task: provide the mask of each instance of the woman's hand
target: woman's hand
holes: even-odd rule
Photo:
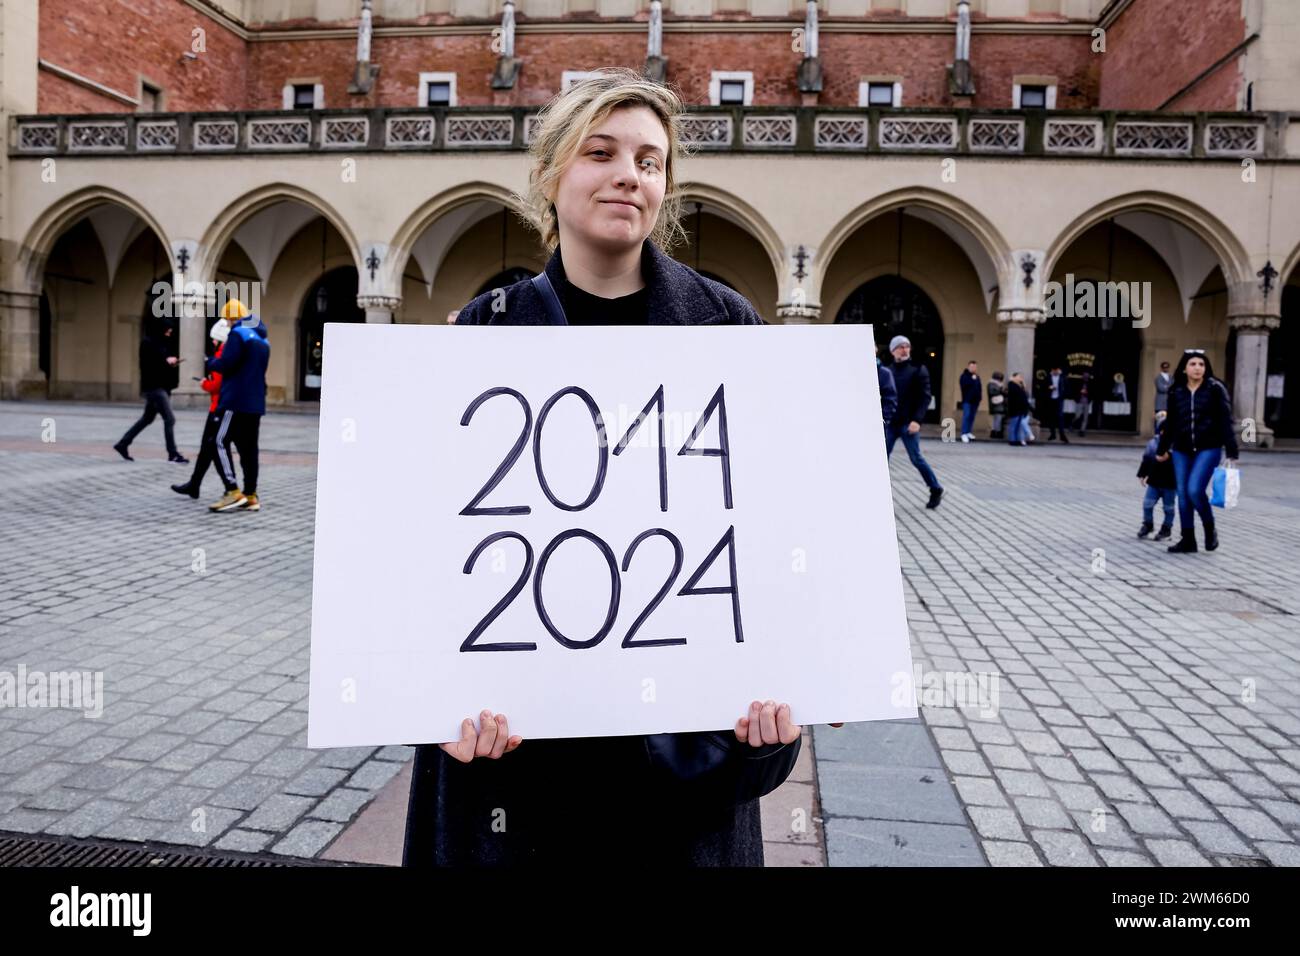
[[[762,702],[756,700],[751,702],[748,714],[739,718],[735,728],[735,735],[740,742],[747,742],[753,747],[775,744],[789,744],[798,739],[801,733],[801,726],[792,723],[790,706],[784,702],[778,706],[772,699]]]
[[[1164,462],[1169,460],[1169,453],[1167,452],[1163,454],[1159,454],[1155,456],[1155,460],[1159,462]]]
[[[489,710],[483,710],[480,716],[480,729],[476,732],[473,720],[467,717],[461,724],[461,737],[460,741],[438,744],[443,751],[460,762],[467,763],[476,757],[498,759],[505,753],[515,750],[523,741],[519,736],[510,737],[506,715],[494,714]]]

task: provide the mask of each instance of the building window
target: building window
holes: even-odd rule
[[[160,112],[163,108],[163,96],[161,88],[142,79],[138,110],[145,113]]]
[[[710,83],[710,101],[711,105],[750,106],[753,100],[753,73],[746,71],[713,71]]]
[[[324,108],[324,101],[323,84],[308,82],[293,82],[284,86],[283,93],[282,108],[286,110],[307,110]]]
[[[1016,77],[1013,83],[1013,109],[1055,109],[1057,86],[1044,78]]]
[[[902,84],[900,79],[889,77],[878,77],[876,78],[864,78],[859,85],[859,106],[883,108],[900,107]]]
[[[575,83],[594,75],[593,71],[566,70],[562,72],[562,82],[561,91],[566,91]]]
[[[452,107],[457,105],[456,96],[456,74],[449,72],[428,72],[419,74],[419,102],[421,106],[432,107]]]

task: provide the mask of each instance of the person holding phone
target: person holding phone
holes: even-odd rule
[[[763,859],[758,799],[785,782],[799,753],[801,732],[788,704],[757,698],[736,703],[735,726],[708,732],[525,740],[513,733],[507,715],[486,709],[463,720],[458,741],[417,747],[408,811],[403,865],[553,865],[557,863],[760,866]],[[744,296],[672,259],[665,251],[684,238],[674,184],[681,150],[679,128],[682,106],[675,93],[626,69],[601,70],[552,99],[535,120],[529,193],[521,198],[551,255],[541,276],[506,287],[501,309],[498,290],[477,296],[456,314],[456,325],[760,325],[764,322]]]

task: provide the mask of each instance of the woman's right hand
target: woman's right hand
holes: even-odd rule
[[[499,759],[503,754],[515,750],[522,742],[522,737],[509,735],[508,723],[504,714],[494,714],[489,710],[483,710],[480,716],[480,729],[476,731],[473,720],[467,717],[461,724],[461,737],[459,741],[438,744],[443,751],[460,762],[468,763],[476,757]]]

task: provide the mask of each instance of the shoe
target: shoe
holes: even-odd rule
[[[1049,434],[1048,441],[1056,440],[1057,436],[1054,430]]]
[[[944,492],[942,488],[931,488],[930,497],[926,507],[928,509],[936,509]]]
[[[1069,439],[1066,434],[1062,433],[1060,438],[1063,443],[1070,444]]]
[[[1194,553],[1198,551],[1194,530],[1184,530],[1180,539],[1176,544],[1168,547],[1167,551],[1171,553]]]
[[[183,464],[188,464],[189,460],[178,453],[173,456],[169,456],[169,462]]]
[[[183,495],[187,495],[193,499],[199,498],[199,489],[186,482],[187,483],[174,484],[170,486],[173,491]]]
[[[1143,522],[1137,534],[1138,539],[1144,539],[1151,533],[1154,527],[1153,522]]]
[[[134,459],[127,453],[127,447],[119,443],[112,447],[118,452],[121,457],[128,461],[133,461]]]
[[[253,493],[244,495],[244,500],[239,506],[240,510],[256,511],[260,511],[260,502],[256,493]]]
[[[962,434],[960,440],[964,443],[969,443],[971,440],[971,436],[968,434]]]
[[[225,492],[222,498],[208,507],[211,512],[226,512],[241,507],[246,497],[237,489],[233,489]]]
[[[1171,535],[1171,526],[1165,525],[1160,528],[1153,540],[1160,541],[1168,539]]]
[[[1211,523],[1204,526],[1205,540],[1205,551],[1215,551],[1219,544],[1215,524]]]

